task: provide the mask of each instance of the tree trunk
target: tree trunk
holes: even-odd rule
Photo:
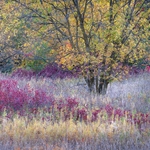
[[[90,69],[89,68],[89,72],[88,75],[84,77],[84,78],[86,82],[90,92],[93,92],[94,88],[94,80],[95,82],[94,75],[94,71]]]
[[[94,77],[92,77],[88,79],[88,86],[91,93],[94,89]]]
[[[86,82],[90,92],[94,92],[94,90],[97,94],[104,95],[106,94],[109,82],[110,82],[109,79],[105,79],[104,75],[100,76],[100,78],[99,80],[99,76],[94,76],[94,72],[92,71],[91,70],[89,75],[85,77],[85,80]]]
[[[106,94],[109,82],[109,80],[102,77],[100,79],[99,86],[97,90],[99,94],[104,95]]]

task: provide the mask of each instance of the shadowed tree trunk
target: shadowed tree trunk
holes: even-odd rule
[[[84,77],[87,84],[90,92],[92,92],[94,88],[94,80],[95,82],[94,75],[94,71],[91,69],[89,69],[89,73],[88,76],[86,76]]]
[[[87,84],[90,92],[92,93],[93,92],[101,95],[105,95],[107,91],[108,85],[110,82],[110,80],[105,78],[105,76],[103,75],[98,75],[100,76],[96,75],[95,77],[94,72],[94,70],[89,70],[89,72],[88,76],[86,76],[84,77]]]
[[[99,85],[97,90],[99,94],[105,95],[107,91],[108,83],[109,85],[109,81],[107,78],[106,80],[104,76],[101,76],[100,78]]]

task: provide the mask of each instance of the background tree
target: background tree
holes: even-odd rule
[[[119,77],[122,72],[127,72],[127,68],[128,64],[133,65],[137,64],[138,60],[143,58],[149,53],[145,50],[148,44],[149,30],[149,2],[146,0],[61,0],[53,1],[55,0],[34,1],[26,0],[28,1],[18,0],[13,0],[19,5],[26,10],[29,10],[30,14],[27,18],[35,18],[32,26],[39,34],[42,38],[48,41],[57,56],[57,62],[62,65],[72,70],[78,68],[85,79],[90,91],[95,91],[101,94],[105,94],[108,84],[115,79]]]
[[[0,6],[0,16],[1,20],[0,24],[0,39],[1,37],[0,46],[0,71],[3,72],[10,72],[15,69],[19,67],[22,67],[30,69],[37,71],[41,69],[45,66],[45,64],[49,62],[48,54],[50,47],[47,41],[46,41],[37,35],[39,34],[35,31],[35,25],[38,21],[37,17],[32,16],[32,12],[27,9],[23,9],[20,5],[12,1],[1,1]]]
[[[18,18],[20,14],[20,8],[13,4],[14,3],[10,3],[3,1],[0,4],[1,21],[0,26],[0,39],[1,37],[0,44],[0,70],[3,72],[8,72],[12,71],[13,68],[21,64],[22,60],[22,52],[24,48],[24,44],[28,41],[27,34],[26,36],[24,25],[22,21]]]

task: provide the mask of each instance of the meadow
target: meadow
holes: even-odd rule
[[[46,77],[37,78],[33,77],[27,78],[23,76],[15,76],[0,74],[0,149],[3,150],[92,150],[101,150],[99,149],[108,150],[150,150],[150,85],[149,87],[150,79],[150,74],[146,72],[138,75],[133,75],[121,81],[114,81],[109,85],[106,96],[102,96],[94,94],[90,94],[83,78],[81,77],[52,78]]]

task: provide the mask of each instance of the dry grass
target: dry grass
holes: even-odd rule
[[[72,119],[65,122],[61,121],[58,123],[54,122],[53,124],[50,122],[44,121],[44,122],[35,118],[31,121],[28,122],[27,118],[18,118],[16,115],[13,120],[14,121],[1,118],[0,122],[0,150],[24,150],[22,149],[31,150],[47,150],[97,150],[101,149],[106,150],[150,150],[150,126],[148,125],[146,130],[140,134],[136,127],[127,123],[125,120],[123,120],[109,124],[108,120],[102,121],[100,120],[97,122],[88,123],[80,122],[75,123]],[[37,81],[34,79],[29,80],[23,79],[18,79],[20,88],[24,88],[25,85],[28,84],[35,89],[39,89],[40,88],[47,92],[47,94],[52,95],[57,99],[64,99],[67,97],[77,98],[80,103],[87,106],[98,107],[109,103],[116,107],[137,111],[150,113],[150,74],[144,74],[143,75],[127,79],[121,82],[114,82],[109,85],[107,93],[105,96],[98,96],[92,95],[88,92],[87,88],[83,79],[66,79],[60,80],[42,79]],[[9,77],[1,76],[0,77],[1,80]]]
[[[112,82],[109,86],[107,92],[108,93],[104,96],[98,96],[94,94],[90,94],[86,85],[84,79],[80,78],[81,79],[59,79],[53,80],[44,78],[44,79],[36,81],[35,79],[32,79],[28,81],[29,85],[34,88],[40,88],[47,92],[48,94],[52,94],[57,99],[64,99],[68,97],[77,98],[80,102],[81,103],[85,105],[97,106],[101,106],[109,103],[116,107],[124,108],[125,109],[144,112],[148,112],[150,109],[150,85],[149,87],[150,79],[150,74],[146,73],[144,74],[123,80],[121,82],[117,81]],[[20,87],[24,87],[27,83],[26,79],[22,80],[20,80]]]
[[[148,150],[150,147],[149,140],[150,142],[149,134],[150,136],[150,131],[149,129],[141,134],[139,133],[138,129],[134,126],[128,123],[124,120],[116,122],[110,124],[105,120],[102,121],[100,120],[96,122],[90,123],[79,122],[75,122],[71,119],[67,121],[52,124],[51,122],[43,121],[45,122],[35,119],[29,122],[28,123],[26,118],[19,118],[15,117],[13,121],[9,120],[2,120],[0,134],[0,139],[2,147],[7,147],[12,146],[11,149],[16,149],[20,147],[22,149],[26,147],[26,149],[30,147],[38,149],[44,147],[50,150],[56,148],[60,148],[69,150],[74,149],[86,149],[90,150],[94,146],[96,150],[99,148],[110,149],[119,149],[117,148],[123,149],[126,145],[126,149],[130,147],[140,149],[141,146],[148,147],[144,150]],[[72,144],[72,149],[71,147]]]

